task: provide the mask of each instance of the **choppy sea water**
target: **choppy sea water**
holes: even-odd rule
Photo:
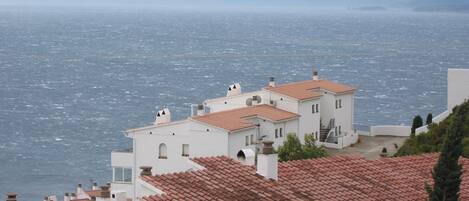
[[[296,14],[215,12],[174,12],[154,10],[28,9],[0,7],[0,193],[11,191],[19,192],[22,200],[37,200],[48,194],[60,194],[73,190],[77,183],[89,184],[91,179],[103,182],[111,179],[110,150],[129,147],[131,142],[122,135],[123,130],[151,123],[159,106],[169,106],[175,119],[180,119],[190,114],[190,104],[199,102],[203,99],[225,95],[226,85],[239,81],[244,91],[256,90],[266,84],[269,76],[275,76],[278,83],[309,79],[312,65],[318,67],[321,77],[357,86],[355,122],[362,125],[397,124],[408,124],[415,114],[425,115],[429,112],[437,114],[446,108],[446,68],[469,68],[469,15],[460,14],[317,12]]]

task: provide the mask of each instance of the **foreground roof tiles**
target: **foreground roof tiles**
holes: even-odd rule
[[[266,119],[273,121],[280,121],[295,118],[299,116],[294,113],[279,109],[275,107],[263,104],[263,105],[253,106],[230,110],[205,114],[207,115],[193,117],[193,119],[202,122],[221,128],[225,129],[229,131],[234,131],[252,127],[256,124],[246,119],[252,117],[258,117]]]
[[[322,89],[339,94],[352,92],[356,89],[347,85],[335,83],[331,81],[325,80],[309,80],[305,81],[286,84],[279,85],[274,87],[266,87],[266,89],[271,91],[289,96],[300,100],[304,100],[309,99],[321,97],[321,93],[317,90]]]
[[[225,156],[192,159],[207,169],[196,171],[155,176],[146,176],[142,179],[165,192],[162,196],[156,195],[143,198],[148,201],[171,200],[329,200],[422,200],[426,200],[427,194],[424,188],[426,182],[432,185],[431,171],[438,157],[437,153],[424,155],[383,159],[370,161],[358,156],[339,156],[316,159],[294,161],[279,163],[279,181],[268,180],[255,173],[254,166],[247,166]],[[460,194],[461,200],[469,200],[469,174],[464,171]],[[461,159],[464,169],[469,168],[469,159]]]

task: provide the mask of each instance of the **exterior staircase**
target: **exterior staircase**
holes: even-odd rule
[[[335,127],[335,119],[330,119],[329,124],[327,127],[325,127],[321,124],[319,141],[321,142],[325,142],[327,139],[328,135],[331,129]]]
[[[329,132],[331,129],[329,128],[321,128],[320,131],[320,142],[325,142],[327,138],[327,136]]]

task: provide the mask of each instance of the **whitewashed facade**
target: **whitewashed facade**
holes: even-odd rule
[[[315,136],[318,144],[339,149],[357,142],[358,136],[353,127],[354,101],[354,89],[339,93],[318,87],[311,89],[321,94],[310,98],[304,99],[273,90],[276,86],[272,77],[268,86],[258,91],[246,93],[241,93],[241,86],[237,83],[229,86],[226,97],[205,100],[203,103],[192,108],[192,116],[182,121],[171,121],[170,111],[166,108],[158,112],[155,123],[145,127],[127,130],[125,135],[133,140],[133,149],[112,152],[113,181],[110,188],[114,191],[127,191],[127,197],[137,201],[149,190],[140,184],[136,185],[142,166],[152,167],[152,172],[158,174],[186,171],[194,169],[194,164],[187,159],[195,157],[227,155],[235,159],[241,150],[251,149],[255,152],[261,141],[265,140],[274,141],[273,148],[278,148],[286,139],[288,133],[295,133],[303,143],[306,134]],[[253,107],[257,105],[268,105],[282,111],[294,113],[296,117],[279,121],[259,116],[253,116],[242,119],[257,126],[232,131],[206,122],[199,121],[194,117],[249,107]],[[315,81],[319,82],[316,74],[315,80],[306,81],[314,87]],[[295,83],[291,83],[294,88]]]

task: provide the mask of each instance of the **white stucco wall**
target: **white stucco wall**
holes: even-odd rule
[[[232,133],[231,132],[228,136],[229,143],[228,148],[228,156],[236,159],[237,157],[236,156],[238,152],[242,149],[251,148],[249,149],[255,150],[256,145],[254,144],[250,144],[246,147],[245,140],[246,136],[251,136],[252,134],[255,138],[257,133],[257,128],[252,128],[250,129]]]
[[[137,173],[137,176],[140,172],[139,167],[144,166],[153,166],[153,173],[160,174],[170,172],[184,171],[192,167],[187,163],[188,157],[182,156],[182,144],[189,144],[189,157],[212,156],[223,155],[227,154],[228,141],[227,132],[223,130],[200,124],[189,120],[184,121],[184,122],[166,126],[151,129],[147,129],[135,132],[134,137],[135,142],[134,149]],[[167,148],[167,159],[159,159],[159,146],[163,142]],[[210,147],[206,145],[210,143]]]
[[[213,99],[209,99],[204,101],[204,105],[210,107],[211,112],[216,112],[233,109],[239,108],[246,107],[246,99],[251,98],[256,95],[262,96],[261,97],[261,103],[259,104],[268,104],[269,102],[265,95],[265,91],[253,91],[255,92],[242,93],[242,94],[226,97],[221,97]]]
[[[342,126],[341,127],[341,131],[343,132],[347,132],[349,133],[353,131],[353,109],[354,105],[353,100],[353,95],[354,94],[350,93],[349,94],[337,95],[335,97],[336,100],[341,100],[342,107],[337,109],[335,109],[335,99],[333,103],[335,111],[334,113],[335,117],[335,121],[336,127]]]
[[[317,131],[319,136],[320,126],[320,122],[321,103],[320,99],[314,99],[312,100],[302,101],[299,103],[299,107],[298,114],[300,115],[299,120],[299,130],[297,134],[298,137],[303,144],[304,142],[304,138],[305,134],[313,134]],[[318,104],[319,104],[319,114],[318,112],[312,113],[312,106]]]
[[[447,104],[447,108],[450,112],[451,111],[453,107],[460,104],[465,100],[469,100],[469,69],[448,69],[448,87]]]
[[[323,126],[327,127],[329,125],[330,119],[334,118],[335,116],[335,97],[332,93],[323,91],[322,94],[323,94],[320,100],[320,104],[321,106],[320,110],[320,114]]]
[[[411,127],[409,126],[388,125],[383,125],[381,126],[371,126],[370,129],[370,135],[373,136],[402,136],[407,137],[405,136],[410,136],[411,131]]]
[[[266,95],[268,100],[269,99],[275,101],[277,105],[277,108],[285,110],[290,112],[297,113],[298,113],[298,100],[284,95],[273,92],[267,91],[268,92]]]

